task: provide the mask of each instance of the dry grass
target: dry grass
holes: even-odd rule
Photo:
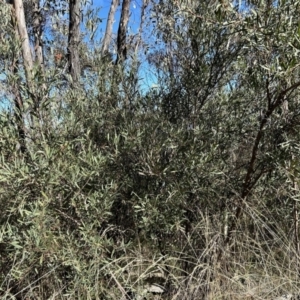
[[[244,216],[241,220],[230,244],[226,248],[222,243],[222,235],[224,224],[217,221],[219,216],[212,216],[202,215],[202,221],[196,225],[188,236],[181,235],[181,249],[174,251],[175,247],[171,246],[168,254],[162,255],[140,243],[128,245],[123,244],[122,255],[116,257],[101,259],[95,252],[95,256],[90,258],[89,263],[81,266],[69,286],[61,284],[57,265],[42,276],[24,285],[17,293],[6,288],[12,280],[12,274],[8,274],[1,284],[2,294],[1,299],[30,299],[34,300],[43,299],[131,299],[159,299],[182,300],[205,299],[209,300],[222,299],[227,300],[244,299],[258,299],[271,300],[286,295],[295,295],[300,293],[300,282],[298,274],[298,257],[292,240],[285,234],[284,230],[278,230],[281,224],[275,224],[272,220],[272,226],[265,221],[265,215],[261,215],[257,209],[246,205]],[[23,263],[15,261],[15,268]],[[253,224],[249,230],[249,223]]]

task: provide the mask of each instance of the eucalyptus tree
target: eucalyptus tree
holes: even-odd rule
[[[187,201],[184,207],[190,230],[199,222],[196,212],[200,210],[209,209],[212,219],[218,211],[223,222],[221,228],[223,239],[219,240],[219,249],[216,256],[222,262],[229,245],[235,245],[234,240],[239,237],[236,233],[243,222],[247,208],[256,206],[263,210],[267,204],[272,202],[274,191],[284,184],[289,191],[291,199],[296,196],[292,193],[295,185],[290,185],[285,165],[293,165],[292,170],[299,169],[295,159],[299,137],[295,128],[299,125],[297,92],[299,87],[299,37],[297,19],[299,2],[279,1],[273,4],[269,1],[233,4],[229,1],[216,2],[210,1],[199,2],[187,1],[161,1],[156,5],[157,27],[157,39],[164,45],[150,55],[150,62],[154,62],[164,80],[161,89],[159,110],[169,122],[186,131],[187,141],[178,144],[185,144],[185,156],[191,158],[192,165],[187,164],[187,160],[177,161],[186,172],[182,172],[178,180],[178,186],[186,185],[185,189],[180,189]],[[285,222],[276,215],[283,210],[288,212],[289,208],[279,207],[263,218],[278,218],[278,225],[272,228],[279,228]],[[258,231],[251,229],[257,220],[251,219],[246,226],[254,237]],[[298,229],[296,207],[289,219],[293,220],[296,233]],[[195,164],[202,171],[194,173]],[[275,202],[285,196],[277,195]],[[199,153],[192,152],[197,146]],[[258,197],[263,198],[256,205]],[[295,235],[296,244],[298,239]]]
[[[117,37],[117,51],[118,55],[116,63],[120,61],[124,61],[126,59],[127,53],[127,47],[126,43],[127,29],[129,19],[130,5],[130,0],[123,0],[122,5],[121,16],[119,24],[118,32]]]
[[[299,140],[299,48],[298,1],[253,1],[240,4],[229,1],[153,1],[147,10],[148,1],[141,1],[140,26],[136,35],[129,36],[130,0],[123,0],[117,38],[112,40],[112,23],[119,2],[112,0],[104,38],[97,41],[98,12],[91,6],[85,10],[86,1],[45,1],[43,5],[35,0],[24,0],[24,12],[20,13],[21,4],[14,12],[11,5],[0,5],[0,66],[5,78],[1,79],[18,112],[17,120],[3,114],[0,118],[0,197],[1,215],[0,254],[7,259],[0,263],[1,277],[12,294],[32,298],[35,292],[42,298],[51,298],[59,289],[71,298],[105,298],[120,299],[129,282],[137,291],[143,284],[147,272],[151,275],[156,267],[165,273],[165,289],[179,289],[183,281],[191,286],[196,282],[199,293],[184,297],[176,290],[178,299],[210,298],[213,284],[220,281],[220,294],[211,294],[212,299],[223,297],[224,290],[234,285],[236,273],[258,274],[262,268],[269,275],[291,269],[289,282],[294,282],[296,271],[291,249],[279,249],[278,240],[293,240],[297,254],[299,250],[298,210]],[[143,92],[139,85],[139,69],[146,54],[152,70],[156,70],[157,88]],[[149,25],[152,37],[145,40],[145,24]],[[16,139],[21,145],[22,152],[14,151]],[[110,53],[113,44],[116,49],[117,58]],[[267,290],[260,298],[270,298]],[[236,284],[235,289],[244,289],[243,285]],[[141,269],[141,277],[132,279],[138,273]]]
[[[106,26],[105,34],[103,38],[102,47],[102,55],[106,55],[104,54],[109,50],[109,46],[112,39],[112,28],[113,26],[115,13],[117,8],[119,4],[119,0],[112,0],[110,7],[109,13]]]
[[[293,164],[296,169],[295,160],[296,150],[299,139],[296,129],[299,125],[299,101],[296,95],[300,85],[299,76],[299,37],[297,15],[299,11],[299,2],[280,1],[272,6],[272,2],[268,1],[264,3],[252,3],[250,12],[244,14],[243,21],[245,46],[242,55],[239,59],[237,74],[236,90],[246,94],[242,95],[246,101],[245,105],[252,104],[252,113],[256,120],[253,125],[245,124],[244,128],[252,131],[251,145],[244,174],[243,184],[240,190],[240,200],[233,219],[230,232],[234,232],[247,202],[251,201],[251,195],[256,187],[260,188],[260,181],[270,185],[271,191],[271,181],[267,182],[266,178],[277,180],[282,176],[277,185],[283,184],[282,180],[288,172],[283,170],[289,165]],[[294,197],[292,192],[296,186],[290,184],[286,177],[286,189],[290,191],[290,200]],[[290,214],[291,220],[294,220],[294,227],[297,232],[297,215]],[[286,211],[286,207],[279,207],[275,212],[275,217],[282,209]],[[296,243],[298,239],[296,233],[295,238]],[[230,236],[224,242],[229,242]],[[294,213],[298,210],[294,206]]]
[[[79,49],[79,45],[81,41],[80,36],[80,22],[82,13],[82,9],[80,3],[82,2],[79,0],[71,0],[69,5],[69,25],[68,48],[69,71],[72,77],[74,83],[78,82],[81,73],[80,68]]]
[[[21,1],[8,1],[7,3],[2,5],[2,12],[4,15],[4,22],[2,30],[5,30],[2,41],[4,45],[6,44],[9,47],[3,53],[8,53],[2,57],[2,62],[5,67],[2,70],[5,76],[11,84],[8,88],[8,94],[12,92],[14,99],[16,122],[18,129],[19,141],[17,142],[22,153],[26,153],[26,145],[25,141],[26,137],[26,131],[24,109],[24,98],[19,88],[21,80],[18,75],[20,67],[19,57],[22,53],[24,69],[26,77],[28,92],[34,94],[33,75],[33,60],[31,52],[29,38],[26,27],[26,23],[23,2]],[[10,68],[6,68],[6,64],[10,62]],[[21,52],[20,54],[18,47],[20,43],[21,47]]]

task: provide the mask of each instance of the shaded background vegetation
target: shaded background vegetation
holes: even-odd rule
[[[0,118],[0,291],[2,299],[160,299],[272,299],[286,292],[299,293],[299,149],[299,64],[300,34],[298,1],[254,1],[237,3],[229,1],[144,1],[141,5],[138,33],[132,37],[126,32],[130,1],[122,3],[120,26],[116,34],[105,39],[105,45],[93,40],[98,20],[93,7],[84,2],[44,1],[24,0],[25,31],[29,34],[28,38],[22,36],[21,20],[16,13],[17,1],[0,5],[0,61],[3,102]],[[147,67],[153,74],[153,86],[146,89],[141,77]]]

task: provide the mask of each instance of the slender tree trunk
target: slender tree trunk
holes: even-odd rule
[[[117,51],[118,55],[117,57],[116,64],[117,64],[121,61],[125,61],[127,54],[126,39],[127,29],[129,18],[130,4],[130,0],[123,0],[122,7],[121,16],[118,30],[117,41]]]
[[[288,109],[286,96],[289,95],[300,86],[300,80],[279,93],[275,99],[272,99],[267,92],[268,108],[260,122],[259,128],[256,134],[255,140],[252,146],[252,152],[249,161],[240,196],[238,200],[235,212],[235,216],[232,221],[228,229],[228,233],[224,241],[224,248],[228,247],[232,239],[233,234],[237,227],[238,222],[243,214],[244,206],[244,201],[247,201],[247,198],[251,191],[263,174],[267,172],[268,168],[260,170],[260,172],[257,172],[256,169],[257,158],[262,138],[263,138],[264,130],[269,120],[276,109],[281,106],[285,106],[285,109]],[[296,215],[298,216],[298,207],[294,207],[294,214],[295,231],[298,237],[298,218],[296,220]],[[219,261],[222,256],[223,252],[219,250],[218,259]],[[298,244],[298,240],[294,241]],[[297,248],[299,247],[297,244]]]
[[[15,107],[14,112],[18,134],[18,143],[17,147],[24,155],[27,151],[26,140],[26,134],[24,118],[23,113],[23,100],[19,89],[18,78],[18,59],[14,54],[10,68],[10,72],[15,75],[11,87],[11,91],[14,97],[14,105]],[[11,6],[11,23],[14,30],[16,36],[19,36],[19,29],[17,15],[16,16],[15,4],[13,0],[7,1]],[[20,17],[20,11],[19,14]]]
[[[112,0],[108,17],[107,22],[106,29],[103,41],[101,52],[102,56],[104,56],[107,52],[109,48],[109,45],[111,41],[112,35],[112,29],[113,25],[114,17],[116,10],[120,3],[119,0]]]
[[[142,33],[143,27],[145,20],[145,11],[148,4],[149,0],[142,0],[141,15],[141,19],[138,33],[137,40],[135,48],[135,52],[137,53],[142,40]]]
[[[42,35],[43,31],[42,24],[42,17],[40,11],[40,4],[39,0],[35,0],[33,8],[33,28],[35,43],[35,49],[34,47],[35,53],[35,63],[39,66],[40,66],[42,73],[44,70],[44,63],[43,46],[43,42]]]
[[[80,23],[81,15],[80,4],[80,0],[70,0],[69,9],[69,26],[68,49],[68,53],[69,69],[72,79],[75,84],[79,81],[81,70],[80,65],[79,54],[80,32]]]
[[[40,4],[40,0],[34,0],[33,5],[33,29],[34,39],[35,65],[38,71],[38,80],[43,83],[39,85],[40,89],[35,89],[35,96],[36,100],[35,104],[35,111],[39,118],[40,126],[43,122],[42,123],[43,116],[43,112],[40,108],[41,101],[44,97],[46,93],[46,89],[47,89],[44,76],[44,61],[43,44],[43,40],[42,36],[43,32],[43,17],[41,13]]]
[[[28,86],[31,93],[33,93],[32,86],[32,75],[33,61],[30,46],[28,34],[26,26],[26,25],[23,2],[22,0],[13,0],[13,4],[14,6],[16,19],[18,30],[22,44],[22,51],[26,76]]]

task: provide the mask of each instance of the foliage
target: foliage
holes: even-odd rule
[[[299,1],[286,1],[271,1],[247,2],[239,6],[227,1],[161,1],[152,3],[150,22],[154,21],[155,43],[148,42],[149,72],[155,70],[159,85],[146,91],[140,85],[140,68],[143,48],[127,47],[127,58],[116,64],[112,53],[101,56],[101,48],[85,36],[94,36],[87,27],[79,48],[81,67],[79,82],[75,84],[70,75],[67,56],[56,59],[57,53],[67,53],[68,42],[58,27],[53,26],[56,13],[67,14],[67,2],[60,6],[46,1],[44,18],[50,28],[44,53],[46,61],[44,70],[34,66],[32,79],[39,88],[33,96],[26,80],[21,56],[21,45],[10,18],[0,19],[7,28],[5,42],[0,44],[2,81],[6,98],[11,104],[9,108],[3,107],[0,116],[0,294],[2,299],[134,299],[154,299],[154,287],[161,287],[160,299],[271,299],[285,293],[299,293],[299,173],[300,169],[299,118]],[[8,15],[8,6],[0,6],[0,15]],[[27,15],[28,31],[31,35],[30,19]],[[88,14],[83,16],[84,24],[88,23]],[[18,98],[23,101],[24,106],[18,106]]]

